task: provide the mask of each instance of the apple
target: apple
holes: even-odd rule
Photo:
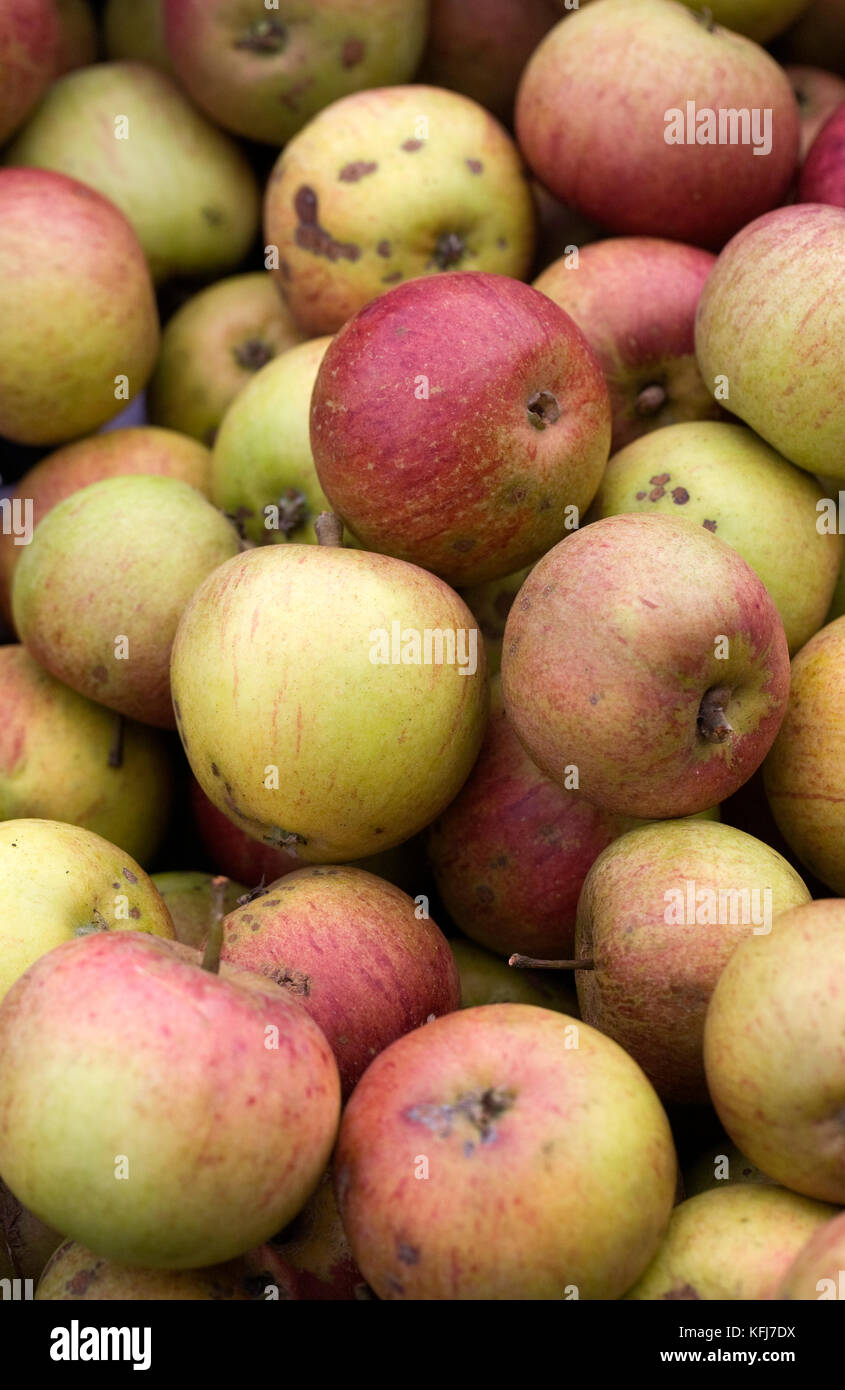
[[[311,401],[311,446],[319,480],[334,509],[366,549],[390,554],[430,569],[455,586],[475,585],[503,577],[537,559],[577,523],[597,490],[610,450],[610,409],[607,388],[594,355],[570,317],[536,290],[509,278],[470,273],[420,279],[399,287],[359,312],[329,346],[318,374]]]
[[[520,1003],[534,1005],[566,1014],[572,1017],[578,1017],[577,998],[570,982],[565,976],[542,970],[514,970],[493,953],[464,938],[455,937],[450,939],[449,944],[459,972],[461,988],[461,1008],[470,1008],[482,1005],[504,1003]]]
[[[145,932],[170,939],[174,930],[166,906],[143,869],[127,853],[88,829],[47,820],[21,819],[0,822],[0,897],[3,907],[0,931],[0,1000],[30,966],[55,947],[87,933],[118,931]],[[8,1182],[9,1176],[0,1163],[0,1172]]]
[[[427,902],[417,903],[393,885],[353,866],[305,867],[271,885],[265,894],[229,912],[224,921],[221,958],[234,966],[270,978],[300,1004],[321,1027],[336,1057],[344,1096],[348,1096],[373,1058],[397,1038],[435,1017],[461,1007],[459,974],[445,937],[428,915]]]
[[[829,204],[845,209],[845,100],[843,100],[823,126],[813,142],[802,169],[798,187],[798,197],[801,202]],[[845,83],[843,83],[843,95],[845,95]]]
[[[787,1271],[775,1295],[779,1300],[845,1300],[845,1212],[841,1212],[814,1232]]]
[[[808,888],[785,859],[763,842],[726,824],[679,820],[659,822],[634,829],[612,842],[596,859],[586,877],[578,903],[574,958],[589,963],[575,973],[582,1018],[617,1041],[640,1065],[665,1103],[706,1103],[708,1096],[701,1049],[707,1005],[721,973],[739,942],[770,932],[775,914],[811,900]]]
[[[267,1287],[276,1287],[279,1297],[289,1300],[298,1297],[294,1289],[296,1274],[287,1268],[268,1244],[234,1260],[197,1270],[140,1268],[119,1264],[98,1255],[73,1241],[66,1241],[56,1250],[42,1275],[35,1293],[35,1301],[265,1301]],[[279,1290],[279,1272],[283,1275],[283,1291]]]
[[[61,1235],[40,1221],[20,1203],[0,1178],[0,1277],[37,1280],[62,1239]]]
[[[693,1196],[675,1208],[665,1240],[645,1273],[625,1296],[626,1300],[645,1301],[675,1300],[736,1301],[768,1300],[776,1296],[777,1286],[791,1262],[813,1234],[824,1226],[835,1213],[835,1208],[798,1195],[781,1187],[750,1184],[734,1184]]]
[[[164,0],[165,37],[172,64],[189,95],[214,121],[241,136],[275,145],[285,144],[316,112],[349,93],[410,80],[414,74],[425,44],[428,10],[425,0],[369,0],[365,7],[357,0],[279,0],[271,6],[240,0]]]
[[[344,1301],[369,1299],[372,1295],[355,1263],[339,1216],[331,1179],[331,1173],[328,1169],[310,1199],[293,1220],[272,1242],[272,1249],[292,1268],[297,1298],[310,1301]]]
[[[139,61],[171,74],[173,69],[164,34],[163,0],[106,0],[104,19],[104,36],[107,55],[110,59]]]
[[[802,65],[788,65],[784,68],[792,84],[801,117],[801,136],[800,157],[803,162],[816,136],[837,107],[845,101],[845,80],[821,68]],[[802,198],[801,201],[819,201],[814,198]]]
[[[87,186],[51,171],[14,167],[0,170],[0,435],[23,444],[55,444],[93,430],[119,412],[123,402],[143,388],[152,369],[158,346],[159,330],[155,298],[143,251],[132,227],[116,207]]]
[[[176,940],[197,950],[204,947],[215,915],[232,912],[238,907],[240,899],[249,897],[249,888],[230,879],[219,880],[212,874],[188,871],[168,871],[151,875],[151,880],[162,898],[170,914]],[[216,895],[215,884],[219,884],[219,904]]]
[[[576,261],[569,253],[544,270],[533,284],[573,317],[598,358],[609,385],[613,423],[612,452],[655,429],[690,420],[718,418],[721,413],[701,379],[694,353],[694,321],[699,295],[716,258],[701,249],[651,237],[615,237],[581,248]]]
[[[214,443],[212,470],[212,499],[219,508],[236,519],[245,536],[254,543],[289,542],[316,543],[314,520],[330,506],[317,478],[309,437],[309,406],[318,371],[332,338],[322,337],[289,348],[260,369],[238,395],[225,413]]]
[[[0,1172],[15,1195],[41,1217],[89,1249],[118,1263],[188,1270],[232,1259],[263,1242],[296,1214],[317,1184],[334,1142],[340,1107],[337,1067],[327,1042],[314,1021],[273,983],[239,971],[215,973],[206,959],[180,943],[158,941],[135,932],[93,935],[58,947],[29,970],[0,1005]]]
[[[505,634],[502,675],[506,714],[528,755],[545,774],[564,787],[576,786],[588,801],[605,810],[643,818],[682,817],[715,805],[746,781],[769,750],[785,713],[789,684],[789,656],[782,622],[764,585],[736,551],[708,531],[678,517],[633,514],[608,517],[577,531],[549,552],[533,569],[511,609]]]
[[[656,1251],[670,1216],[676,1177],[676,1159],[668,1122],[653,1090],[633,1060],[600,1033],[561,1014],[523,1004],[496,1004],[454,1012],[398,1040],[371,1063],[345,1109],[334,1159],[336,1196],[355,1261],[379,1298],[419,1300],[616,1299],[637,1279]]]
[[[541,959],[573,955],[576,912],[581,885],[596,857],[627,826],[623,819],[593,806],[578,789],[561,787],[546,777],[529,758],[506,716],[499,679],[492,683],[490,717],[481,753],[464,787],[428,831],[428,853],[439,892],[450,918],[468,937],[502,956],[517,952]]]
[[[5,155],[6,162],[58,171],[83,182],[111,200],[124,213],[136,231],[156,282],[175,276],[219,273],[238,265],[249,249],[259,223],[259,196],[256,180],[243,154],[228,136],[208,123],[167,76],[141,63],[100,63],[72,72],[54,83],[37,110]]]
[[[85,487],[51,509],[38,526],[16,569],[12,595],[14,623],[23,643],[33,657],[72,689],[133,719],[167,728],[175,727],[169,685],[170,650],[181,613],[202,579],[240,549],[235,529],[198,491],[176,477],[138,476],[108,478]],[[69,631],[68,613],[75,615]]]
[[[845,1086],[845,1057],[841,1046],[845,989],[845,903],[840,899],[814,901],[778,915],[770,935],[741,943],[722,973],[711,1000],[706,1020],[704,1052],[708,1089],[724,1129],[748,1158],[778,1183],[821,1201],[845,1204],[845,1128],[841,1104]]]
[[[845,764],[841,734],[845,712],[845,699],[840,676],[845,655],[845,616],[822,628],[804,647],[793,661],[790,697],[783,725],[764,765],[765,792],[777,826],[798,858],[812,873],[837,894],[845,894]]]
[[[624,513],[679,514],[712,532],[733,547],[763,581],[781,616],[791,653],[800,648],[823,625],[842,562],[843,536],[819,530],[819,507],[825,495],[816,480],[795,467],[746,427],[727,423],[692,421],[671,426],[631,443],[611,458],[590,514],[601,517]]]
[[[400,560],[327,545],[294,545],[255,547],[218,568],[195,592],[180,623],[172,653],[171,680],[177,724],[190,765],[205,794],[242,829],[302,862],[339,863],[400,844],[430,822],[456,795],[478,754],[487,712],[485,656],[472,615],[456,594],[437,578]]]
[[[33,108],[55,75],[61,45],[61,24],[54,0],[4,0],[0,13],[0,145],[4,144]]]
[[[97,61],[99,44],[96,18],[88,0],[54,0],[59,19],[60,33],[55,76],[92,64]]]
[[[528,566],[498,579],[466,588],[461,591],[461,595],[476,619],[484,638],[490,676],[500,673],[502,648],[506,621],[514,600],[532,567]]]
[[[809,7],[777,45],[782,62],[812,64],[845,77],[845,0],[813,0]]]
[[[161,842],[169,820],[172,795],[174,749],[163,734],[146,726],[127,722],[62,684],[35,662],[22,646],[0,646],[0,701],[5,715],[0,730],[0,819],[32,818],[64,822],[95,832],[143,864],[148,863]]]
[[[845,332],[845,302],[839,291],[845,272],[845,209],[811,204],[781,208],[747,225],[723,251],[706,284],[697,310],[696,351],[703,377],[711,392],[719,392],[727,407],[792,462],[814,473],[845,480],[845,380],[838,357]]]
[[[485,271],[522,278],[528,274],[534,249],[535,211],[519,153],[510,136],[488,112],[467,97],[424,84],[365,91],[336,102],[311,121],[282,151],[267,185],[264,220],[265,239],[274,258],[276,282],[296,321],[308,335],[334,333],[358,310],[399,282],[449,271]]]
[[[715,1141],[684,1171],[683,1179],[686,1198],[731,1184],[772,1184],[772,1180],[746,1158],[724,1134],[719,1140]]]
[[[209,451],[198,443],[174,431],[142,426],[94,435],[67,445],[44,458],[18,480],[11,497],[20,499],[24,522],[28,500],[32,505],[32,522],[35,526],[54,505],[91,483],[110,477],[140,473],[179,478],[206,495],[211,493],[211,457]],[[10,529],[0,530],[0,612],[11,621],[11,590],[15,569],[21,554],[21,546]]]
[[[511,122],[518,81],[523,69],[535,47],[560,17],[557,0],[431,0],[428,39],[418,77],[421,81],[462,93],[483,105],[505,123]]]
[[[251,272],[217,281],[192,297],[175,312],[163,330],[160,354],[147,391],[150,417],[155,424],[178,430],[212,446],[220,423],[232,400],[265,364],[300,341],[302,335],[294,325],[267,272]]]
[[[707,10],[716,24],[750,37],[760,43],[765,43],[785,30],[800,15],[808,9],[811,0],[710,0]],[[691,9],[700,11],[703,7],[695,0],[681,0]]]
[[[534,174],[557,196],[613,232],[664,237],[716,250],[746,223],[780,203],[788,188],[798,159],[799,113],[789,81],[777,63],[751,40],[715,25],[707,12],[690,13],[672,0],[598,0],[561,21],[537,47],[523,74],[515,107],[518,142]]]

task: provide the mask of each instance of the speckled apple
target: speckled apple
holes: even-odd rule
[[[61,37],[60,21],[53,0],[5,0],[0,15],[0,145],[4,144],[12,133],[25,119],[53,78],[58,60]]]

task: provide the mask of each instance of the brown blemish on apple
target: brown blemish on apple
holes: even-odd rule
[[[397,1247],[397,1253],[399,1261],[407,1265],[413,1265],[418,1263],[420,1259],[420,1252],[419,1248],[404,1242],[399,1241]]]
[[[377,254],[384,258],[389,258],[392,253],[392,248],[389,240],[383,239],[377,245]]]
[[[411,138],[402,143],[401,149],[407,152],[414,152],[423,147],[424,141],[415,138]]]
[[[476,886],[476,896],[478,901],[483,905],[491,905],[495,898],[494,890],[488,885],[482,884]]]
[[[365,43],[359,39],[347,39],[344,43],[341,53],[341,60],[344,68],[350,68],[361,62],[365,54],[366,48]]]
[[[225,214],[218,208],[211,206],[206,206],[201,209],[202,214],[208,224],[213,227],[217,227],[223,225],[226,220]]]
[[[700,1301],[700,1296],[694,1287],[689,1284],[685,1284],[669,1291],[662,1296],[664,1300],[685,1300],[689,1301],[696,1300]]]
[[[332,262],[344,258],[354,262],[360,257],[360,247],[353,243],[339,243],[318,223],[318,198],[311,186],[301,185],[294,198],[294,209],[299,220],[295,235],[295,241],[300,248],[319,256],[324,256]]]
[[[437,240],[433,254],[433,261],[439,270],[444,271],[448,270],[459,264],[463,258],[466,251],[466,243],[460,235],[454,232],[440,234]]]
[[[402,280],[403,276],[402,272],[398,270],[382,278],[381,284],[395,284]]]
[[[287,538],[306,521],[310,515],[305,495],[300,489],[288,488],[277,500],[276,505],[278,509],[279,522],[278,528]]]
[[[478,175],[483,172],[483,165],[482,161],[474,158],[467,158],[465,162],[471,173]]]
[[[338,176],[341,181],[348,182],[357,182],[362,178],[376,171],[379,168],[377,162],[367,161],[355,161],[347,164],[341,169]]]
[[[709,520],[704,520],[703,525],[704,527],[713,533],[715,533],[717,529],[717,523],[715,520],[711,520],[707,519]]]
[[[493,1122],[510,1108],[515,1098],[512,1091],[502,1088],[488,1088],[483,1091],[468,1092],[451,1105],[424,1104],[412,1107],[404,1112],[406,1118],[413,1123],[419,1123],[430,1129],[440,1138],[451,1137],[456,1122],[465,1121],[479,1134],[482,1145],[494,1142],[497,1136]]]
[[[124,867],[122,871],[123,875],[129,883],[135,884],[138,882],[138,878],[128,867]]]
[[[130,918],[139,919],[141,915],[140,909],[136,906],[134,906],[130,909],[129,914]]]
[[[97,1271],[101,1266],[101,1261],[90,1268],[78,1271],[66,1285],[67,1291],[75,1297],[84,1297],[90,1285],[96,1276]]]
[[[313,78],[309,77],[303,79],[290,88],[279,97],[282,104],[292,111],[297,111],[297,101],[313,83]]]
[[[245,370],[255,372],[268,363],[274,355],[272,348],[258,338],[249,338],[233,350],[233,355],[237,364]]]
[[[518,485],[508,491],[506,499],[511,504],[516,505],[524,501],[527,494],[527,489]]]
[[[311,992],[311,979],[306,973],[282,966],[262,973],[279,985],[289,989],[291,993],[297,994],[307,997]]]
[[[497,240],[497,247],[500,249],[506,249],[507,245],[507,239],[503,237],[499,237]]]
[[[537,430],[543,430],[559,420],[562,412],[557,398],[552,392],[545,389],[533,393],[526,403],[526,409],[529,417],[529,421]]]
[[[211,762],[211,770],[212,774],[216,777],[221,777],[220,771],[218,767],[215,762]]]
[[[279,19],[266,18],[257,21],[244,31],[234,42],[233,47],[263,54],[275,54],[281,52],[286,45],[288,37],[287,26]]]
[[[671,495],[674,502],[678,505],[683,505],[689,501],[689,493],[684,487],[677,487],[672,490]]]

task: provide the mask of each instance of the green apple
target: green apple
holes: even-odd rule
[[[845,749],[841,738],[845,717],[845,697],[841,677],[845,655],[845,616],[822,628],[797,655],[792,663],[790,692],[785,719],[763,766],[766,795],[777,826],[794,852],[815,876],[838,894],[845,894]]]
[[[279,1257],[266,1245],[224,1264],[195,1270],[142,1268],[124,1265],[105,1259],[75,1242],[65,1241],[56,1250],[43,1272],[35,1292],[35,1301],[252,1301],[265,1299],[267,1286],[278,1283]],[[296,1296],[286,1290],[284,1297]],[[292,1270],[286,1277],[293,1282]]]
[[[816,203],[777,208],[743,227],[724,248],[702,292],[696,319],[696,352],[704,380],[715,397],[793,463],[814,473],[845,480],[845,378],[840,355],[845,335],[845,299],[840,292],[845,272],[845,209]]]
[[[429,572],[390,557],[326,546],[285,545],[253,548],[222,566],[200,586],[185,610],[172,651],[171,682],[178,727],[192,769],[205,794],[234,824],[264,842],[285,848],[300,862],[342,862],[374,854],[409,838],[435,817],[456,794],[476,758],[483,734],[488,696],[483,647],[472,615],[455,593]]]
[[[650,1266],[625,1296],[626,1300],[647,1301],[674,1300],[739,1301],[766,1300],[775,1297],[780,1280],[808,1239],[835,1215],[835,1207],[800,1196],[782,1187],[751,1184],[734,1184],[692,1196],[674,1209],[666,1237]]]
[[[207,121],[167,76],[140,63],[102,63],[72,72],[54,83],[35,113],[5,155],[5,162],[59,171],[96,189],[125,213],[138,236],[156,282],[177,275],[214,274],[237,266],[248,250],[258,227],[259,199],[256,181],[244,155],[230,138]]]
[[[486,949],[460,937],[453,937],[448,942],[457,965],[461,984],[461,1008],[468,1008],[486,1004],[509,1003],[532,1004],[576,1017],[578,1013],[577,1000],[571,982],[566,976],[540,970],[519,970],[511,968],[504,960]]]
[[[148,417],[156,424],[178,430],[211,446],[228,406],[241,389],[251,382],[255,373],[276,356],[302,339],[267,272],[253,272],[217,281],[189,299],[173,314],[163,331],[160,354],[147,391]]]
[[[710,0],[706,7],[694,0],[680,0],[690,8],[699,11],[706,10],[716,24],[745,35],[761,43],[765,43],[782,32],[810,6],[811,0]]]
[[[277,283],[296,320],[309,335],[334,333],[361,307],[401,281],[450,270],[492,272],[521,279],[527,275],[533,254],[535,212],[516,144],[488,112],[468,98],[433,87],[414,84],[357,93],[325,109],[286,145],[269,180],[265,203],[265,241],[278,250]]]
[[[331,1171],[327,1170],[315,1192],[290,1225],[272,1241],[273,1250],[293,1268],[299,1297],[310,1300],[345,1301],[373,1298],[353,1258],[339,1214],[332,1184]]]
[[[139,61],[172,74],[172,65],[164,36],[163,0],[106,0],[104,19],[104,34],[107,55],[110,59]]]
[[[36,1215],[96,1253],[122,1264],[189,1270],[226,1261],[250,1250],[278,1231],[304,1204],[324,1170],[336,1135],[340,1108],[339,1081],[333,1055],[317,1024],[275,984],[246,972],[214,971],[211,962],[183,944],[129,932],[99,933],[60,946],[33,965],[0,1005],[0,1168],[9,1187]]]
[[[814,1232],[787,1271],[775,1295],[779,1300],[832,1300],[845,1301],[845,1212],[842,1212]]]
[[[239,899],[250,894],[247,887],[228,878],[220,885],[222,890],[218,903],[213,888],[215,876],[207,873],[188,871],[169,871],[152,875],[151,880],[163,899],[172,919],[176,940],[196,949],[203,949],[215,914],[229,914],[239,905]]]
[[[727,541],[763,580],[779,611],[792,653],[802,646],[823,624],[843,557],[843,536],[819,531],[817,505],[825,495],[815,479],[795,467],[743,425],[701,421],[671,425],[631,443],[611,458],[592,509],[594,517],[635,512],[683,515]]]
[[[748,1158],[776,1181],[809,1197],[845,1205],[845,1054],[842,1044],[845,985],[845,901],[835,899],[814,901],[777,916],[771,935],[742,942],[724,969],[711,999],[705,1027],[704,1055],[709,1091],[725,1130]]]
[[[171,808],[174,748],[163,733],[130,721],[122,724],[120,717],[65,686],[34,661],[24,648],[16,645],[0,646],[0,700],[5,714],[0,732],[0,819],[32,818],[65,822],[95,832],[140,862],[148,864],[167,827]]]
[[[290,348],[261,369],[237,396],[224,416],[214,444],[212,467],[212,498],[216,505],[235,518],[249,539],[259,544],[273,541],[316,542],[313,520],[330,507],[317,478],[310,442],[309,411],[314,382],[331,338],[321,337]]]
[[[12,599],[15,627],[32,656],[71,688],[131,718],[163,727],[174,727],[169,684],[170,649],[179,619],[194,590],[211,571],[240,550],[236,530],[198,491],[179,479],[141,475],[109,478],[81,489],[53,508],[38,526],[15,571]]]
[[[6,994],[17,979],[38,959],[58,945],[88,932],[130,930],[172,939],[174,931],[166,906],[144,871],[129,855],[90,830],[49,820],[25,819],[0,822],[0,899],[3,907],[0,931],[0,999]]]
[[[704,1192],[731,1184],[772,1184],[772,1180],[745,1156],[726,1135],[714,1142],[684,1171],[683,1180],[685,1195],[690,1198]]]

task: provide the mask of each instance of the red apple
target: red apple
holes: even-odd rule
[[[561,17],[557,0],[431,0],[428,39],[419,74],[421,81],[462,93],[483,105],[506,123],[510,123],[519,78],[534,48]]]
[[[613,424],[612,453],[651,430],[690,420],[721,418],[722,412],[703,383],[694,354],[695,313],[703,285],[715,261],[713,255],[698,248],[660,239],[619,237],[596,242],[581,249],[576,259],[567,254],[546,269],[533,284],[572,316],[592,347],[604,371],[610,391]]]
[[[13,131],[22,123],[56,74],[62,38],[60,20],[53,0],[5,0],[0,9],[0,145],[4,144]]]
[[[707,11],[693,12],[669,0],[595,0],[589,6],[566,17],[539,45],[525,71],[517,98],[516,127],[520,145],[534,173],[556,195],[615,232],[660,236],[717,249],[747,222],[778,205],[789,187],[798,156],[799,120],[797,104],[787,77],[773,59],[753,41],[714,24]]]
[[[798,104],[801,124],[800,159],[804,160],[818,132],[835,110],[845,99],[845,79],[818,67],[799,65],[788,65],[784,69],[790,80]]]
[[[311,398],[311,444],[320,482],[333,507],[366,548],[395,556],[433,571],[454,585],[472,585],[503,576],[532,562],[574,526],[596,492],[610,449],[610,410],[606,385],[595,357],[571,319],[543,295],[514,279],[479,273],[456,273],[402,284],[363,308],[339,333],[324,357]]]
[[[801,202],[829,204],[845,208],[845,101],[843,101],[826,122],[814,140],[803,166],[798,186],[798,197]]]

